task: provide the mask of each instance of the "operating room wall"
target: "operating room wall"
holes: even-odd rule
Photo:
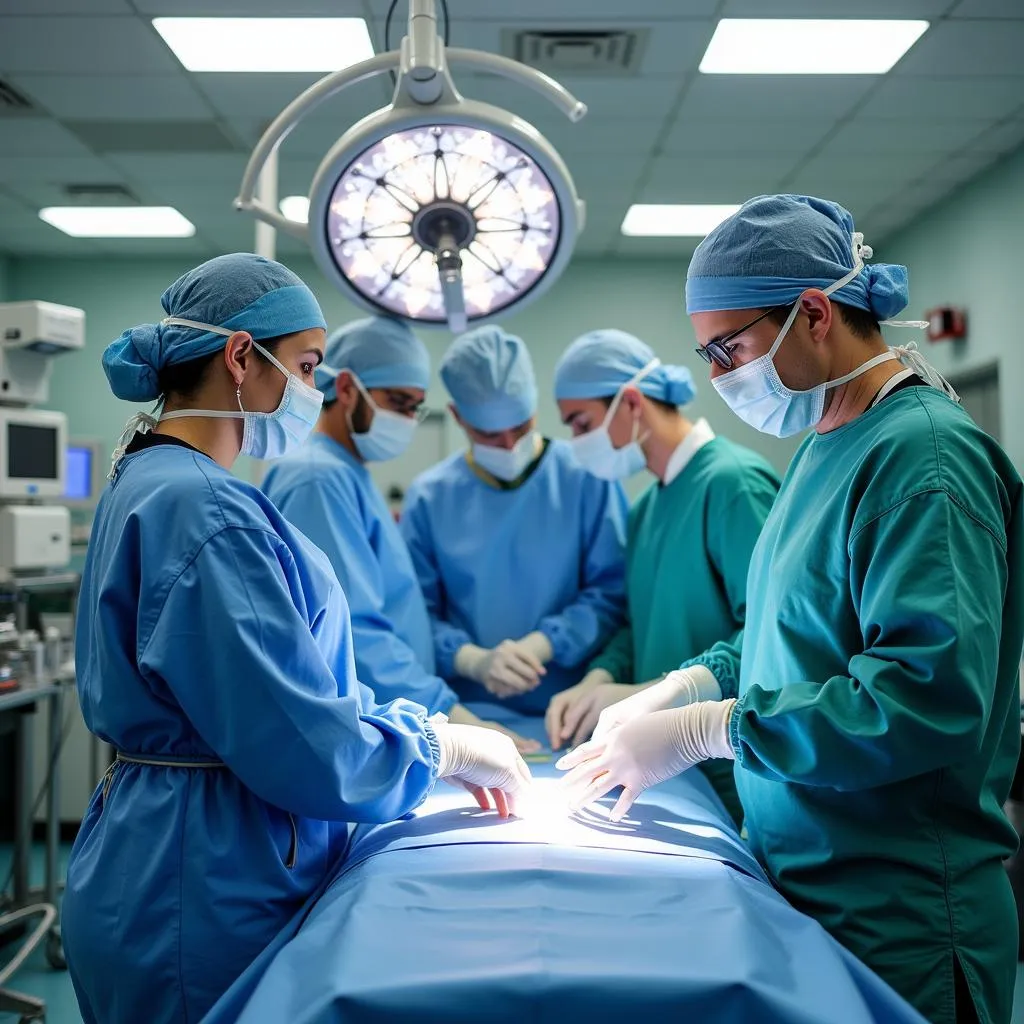
[[[698,381],[698,395],[688,413],[707,417],[715,429],[762,452],[780,470],[785,468],[796,443],[774,441],[747,428],[728,412],[707,381],[707,367],[694,353],[695,340],[682,306],[686,259],[675,261],[576,261],[550,291],[517,315],[497,321],[526,340],[532,352],[540,390],[539,425],[548,435],[565,436],[552,395],[555,364],[565,347],[581,333],[599,327],[618,327],[643,337],[663,360],[689,365]],[[41,299],[82,307],[87,313],[87,344],[84,351],[59,357],[54,365],[49,406],[68,413],[71,435],[104,440],[111,448],[135,406],[112,398],[101,370],[100,353],[124,328],[162,316],[158,298],[165,287],[193,263],[187,259],[124,259],[90,260],[31,257],[12,260],[9,270],[8,299]],[[326,283],[310,259],[287,260],[316,290],[331,326],[361,314]],[[431,352],[436,382],[427,402],[436,408],[447,402],[435,370],[452,336],[445,330],[419,332]],[[450,450],[460,443],[456,430],[449,425]],[[634,494],[645,482],[642,475],[629,485]],[[243,474],[252,477],[256,471],[242,468]]]
[[[9,285],[8,281],[9,273],[9,261],[5,256],[0,256],[0,303],[9,299]]]
[[[910,271],[911,304],[907,313],[917,317],[930,308],[947,305],[965,307],[968,315],[968,336],[965,341],[918,342],[929,360],[942,372],[954,376],[998,364],[1001,395],[1001,441],[1019,470],[1024,470],[1024,405],[1015,394],[1024,376],[1024,329],[1018,310],[1021,291],[1022,244],[1021,229],[1024,224],[1024,148],[1019,149],[932,210],[926,216],[876,248],[879,259],[906,264]],[[890,330],[890,341],[908,337],[906,330]]]

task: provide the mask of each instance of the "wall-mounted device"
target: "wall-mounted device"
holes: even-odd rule
[[[27,301],[0,304],[0,404],[36,405],[48,401],[52,357],[65,352],[81,350],[85,343],[85,315],[83,310],[47,302]]]
[[[966,337],[967,331],[967,323],[966,310],[959,308],[942,306],[931,309],[925,313],[925,318],[928,322],[928,339],[933,342],[950,339],[962,339]]]

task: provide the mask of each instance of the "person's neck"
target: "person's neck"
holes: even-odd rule
[[[818,434],[824,434],[850,423],[869,409],[875,397],[888,381],[905,368],[897,358],[881,363],[845,384],[826,393],[824,413],[816,428]],[[832,378],[841,377],[872,359],[888,351],[888,347],[880,335],[870,346],[858,345],[852,348],[834,370]]]
[[[321,412],[315,431],[328,437],[347,451],[360,465],[364,462],[354,444],[348,424],[344,415],[335,416],[331,414],[332,410]]]
[[[673,454],[690,433],[693,428],[693,423],[681,415],[673,417],[658,418],[655,422],[649,425],[650,434],[643,446],[647,459],[647,469],[663,483]]]
[[[205,418],[201,416],[189,417],[158,422],[154,432],[181,440],[207,455],[226,470],[231,470],[240,453],[244,421],[237,419]],[[185,411],[167,408],[164,412]],[[204,404],[201,408],[211,408]]]

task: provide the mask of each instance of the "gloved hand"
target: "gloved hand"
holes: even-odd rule
[[[473,794],[481,809],[490,809],[489,795],[501,818],[506,818],[515,813],[531,782],[529,769],[516,750],[511,738],[495,731],[471,726],[452,724],[432,717],[431,724],[437,736],[440,748],[440,760],[437,777],[463,787]]]
[[[595,693],[604,686],[617,686],[611,674],[604,669],[596,668],[587,673],[579,683],[556,694],[549,703],[545,716],[545,726],[552,750],[558,750],[572,737],[572,745],[589,738],[598,715],[605,705],[601,705],[593,715],[594,721],[589,723],[589,729],[583,724],[589,720]],[[628,687],[632,693],[636,687]]]
[[[495,722],[482,719],[461,704],[456,704],[448,711],[448,720],[451,724],[464,725],[471,725],[482,728],[494,730],[511,738],[520,754],[535,753],[541,749],[541,745],[538,741],[527,738]]]
[[[501,699],[531,691],[537,687],[546,670],[537,656],[519,641],[505,640],[491,650],[471,644],[464,645],[457,651],[454,661],[455,670],[461,675],[480,683],[493,695]]]
[[[550,640],[543,632],[538,630],[526,635],[517,642],[520,646],[535,657],[542,665],[546,665],[553,658],[553,648]]]
[[[706,667],[699,665],[669,673],[662,680],[644,685],[631,695],[601,711],[593,736],[594,740],[601,739],[613,730],[637,718],[658,711],[680,707],[699,701],[720,701],[723,695],[715,676]]]
[[[735,757],[729,741],[729,722],[736,700],[702,701],[679,708],[656,711],[625,723],[602,739],[591,740],[561,758],[555,767],[570,772],[563,780],[570,808],[575,811],[599,799],[618,786],[623,786],[623,791],[610,813],[610,820],[619,821],[643,791],[682,772],[706,759]]]

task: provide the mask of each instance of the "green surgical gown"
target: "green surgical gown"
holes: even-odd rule
[[[789,901],[815,918],[935,1024],[953,1024],[955,972],[962,970],[982,1024],[1007,1024],[1011,1015],[1017,945],[1017,913],[1002,861],[1017,848],[1017,836],[1003,812],[1020,747],[1018,674],[1024,628],[1024,529],[1021,479],[1005,454],[957,405],[935,389],[917,385],[894,393],[851,423],[823,435],[811,434],[796,454],[751,560],[746,625],[740,646],[722,643],[698,659],[714,672],[726,693],[740,696],[730,724],[737,780],[752,848]]]
[[[746,605],[746,581],[751,554],[778,491],[779,478],[770,465],[755,453],[717,437],[700,448],[678,476],[666,486],[655,482],[630,510],[627,544],[627,585],[628,621],[590,667],[606,669],[617,682],[646,682],[672,670],[720,640],[734,638],[743,625]],[[700,766],[737,823],[743,820],[730,761],[717,759]]]

